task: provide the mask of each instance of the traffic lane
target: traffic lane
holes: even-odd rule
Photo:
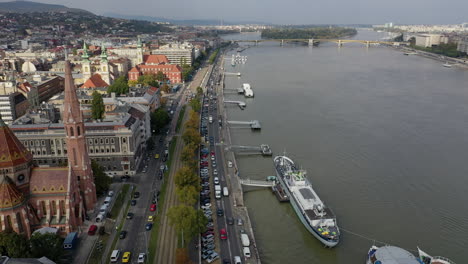
[[[147,252],[148,234],[146,234],[145,226],[149,215],[154,213],[149,211],[152,198],[152,185],[146,184],[149,182],[153,182],[157,180],[157,176],[154,172],[159,169],[160,159],[154,159],[153,155],[148,162],[148,168],[147,173],[140,174],[135,181],[142,184],[137,184],[137,191],[140,192],[140,197],[136,199],[138,203],[134,206],[130,206],[129,212],[135,213],[133,219],[126,219],[126,221],[123,230],[127,231],[127,237],[118,241],[116,248],[120,249],[124,252],[128,251],[132,253],[132,259],[137,259],[139,253],[143,253]],[[157,144],[156,148],[156,153],[162,153],[163,144]]]

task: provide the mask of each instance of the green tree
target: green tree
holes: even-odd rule
[[[195,98],[191,100],[189,104],[190,104],[190,105],[193,110],[194,111],[199,113],[201,110],[201,103],[199,99],[197,98]]]
[[[175,175],[175,180],[174,178],[175,185],[179,187],[180,188],[187,186],[197,186],[198,188],[199,182],[199,178],[198,176],[193,169],[187,166],[184,166],[179,169]]]
[[[28,241],[26,237],[18,234],[11,230],[7,230],[9,231],[0,232],[0,251],[1,255],[5,255],[11,258],[22,258],[29,257],[30,253],[30,249]]]
[[[170,121],[170,117],[166,110],[160,107],[155,112],[151,114],[151,130],[155,132],[155,133],[159,133],[161,129],[162,128],[167,125]]]
[[[147,149],[149,150],[153,150],[154,148],[155,142],[153,138],[154,137],[150,137],[147,141],[146,144],[147,142]]]
[[[117,95],[126,94],[128,93],[129,87],[128,82],[125,76],[120,76],[122,77],[117,78],[112,85],[109,86],[107,90],[108,94],[115,92]]]
[[[186,144],[192,144],[199,145],[201,142],[201,136],[197,129],[195,129],[190,127],[186,129],[182,136],[183,139]]]
[[[72,50],[72,54],[75,56],[78,54],[77,49],[78,48],[73,48]]]
[[[53,261],[58,261],[63,254],[63,238],[56,234],[48,233],[44,234],[36,233],[31,236],[30,241],[31,253],[32,257],[39,258],[45,256]]]
[[[166,80],[167,79],[165,75],[162,71],[158,71],[155,76],[155,79],[161,82]]]
[[[129,80],[128,82],[128,86],[131,87],[135,87],[138,83],[138,81],[136,80]]]
[[[92,118],[95,120],[102,119],[104,115],[104,107],[103,98],[101,94],[99,92],[95,91],[94,91],[92,95],[92,106],[91,104]]]
[[[186,144],[182,150],[181,155],[181,161],[186,165],[195,170],[196,170],[197,162],[198,162],[196,158],[195,157],[195,153],[197,149],[197,145],[193,144]]]
[[[112,183],[112,179],[105,173],[103,168],[96,162],[93,159],[91,162],[92,171],[93,169],[94,180],[96,188],[96,193],[99,194],[104,193],[108,190],[111,183]]]
[[[159,87],[159,83],[156,79],[156,75],[154,74],[145,74],[141,76],[140,75],[137,81],[140,84],[144,86],[150,86]]]
[[[160,90],[161,88],[161,92],[162,91],[166,93],[169,93],[169,86],[165,83],[161,86]]]
[[[199,96],[200,98],[203,94],[203,88],[199,86],[199,87],[196,88],[198,98]]]
[[[191,205],[193,206],[197,201],[199,193],[199,187],[191,186],[185,186],[183,187],[177,187],[176,189],[176,193],[179,201],[184,204],[187,205]]]
[[[206,230],[206,225],[208,221],[201,211],[193,208],[193,206],[189,206],[182,204],[176,206],[169,209],[168,214],[169,222],[175,229],[180,237],[182,237],[183,244],[186,245],[188,241],[191,241],[194,236]]]

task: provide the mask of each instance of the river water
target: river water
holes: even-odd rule
[[[233,142],[238,145],[250,145],[269,144],[276,155],[285,152],[306,170],[315,190],[326,204],[334,210],[341,228],[369,238],[365,238],[343,231],[341,243],[335,248],[327,249],[304,228],[289,204],[278,202],[270,190],[262,189],[245,192],[245,197],[263,263],[365,263],[366,252],[372,244],[382,242],[413,250],[418,246],[432,255],[443,255],[460,264],[467,263],[468,227],[468,207],[465,203],[468,190],[468,72],[457,68],[444,68],[441,62],[417,56],[405,56],[399,51],[390,48],[375,46],[368,48],[358,44],[346,44],[339,49],[336,44],[323,43],[318,48],[288,44],[282,47],[277,43],[264,43],[241,52],[248,57],[247,64],[231,67],[229,54],[225,64],[226,71],[241,72],[243,77],[226,77],[226,88],[238,88],[245,82],[251,83],[256,98],[246,99],[236,94],[226,94],[227,99],[239,99],[248,103],[245,111],[233,106],[227,106],[229,119],[242,121],[256,119],[262,123],[262,132],[256,132],[243,128],[231,129]],[[238,156],[241,177],[264,180],[268,175],[275,175],[272,159],[258,156]],[[379,39],[384,37],[383,33],[360,31],[355,39]],[[225,39],[259,39],[259,33],[244,33],[226,36]]]

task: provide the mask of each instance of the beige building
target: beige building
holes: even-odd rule
[[[468,37],[466,37],[462,39],[458,42],[457,49],[458,51],[463,52],[468,54]]]
[[[436,46],[442,44],[447,44],[448,42],[448,37],[438,34],[420,34],[415,36],[416,43],[414,44],[417,46],[425,47],[429,47]]]

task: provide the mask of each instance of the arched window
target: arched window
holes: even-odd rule
[[[78,125],[77,130],[77,136],[80,136],[81,133],[80,128]]]
[[[74,130],[72,126],[70,129],[70,136],[74,136]]]

